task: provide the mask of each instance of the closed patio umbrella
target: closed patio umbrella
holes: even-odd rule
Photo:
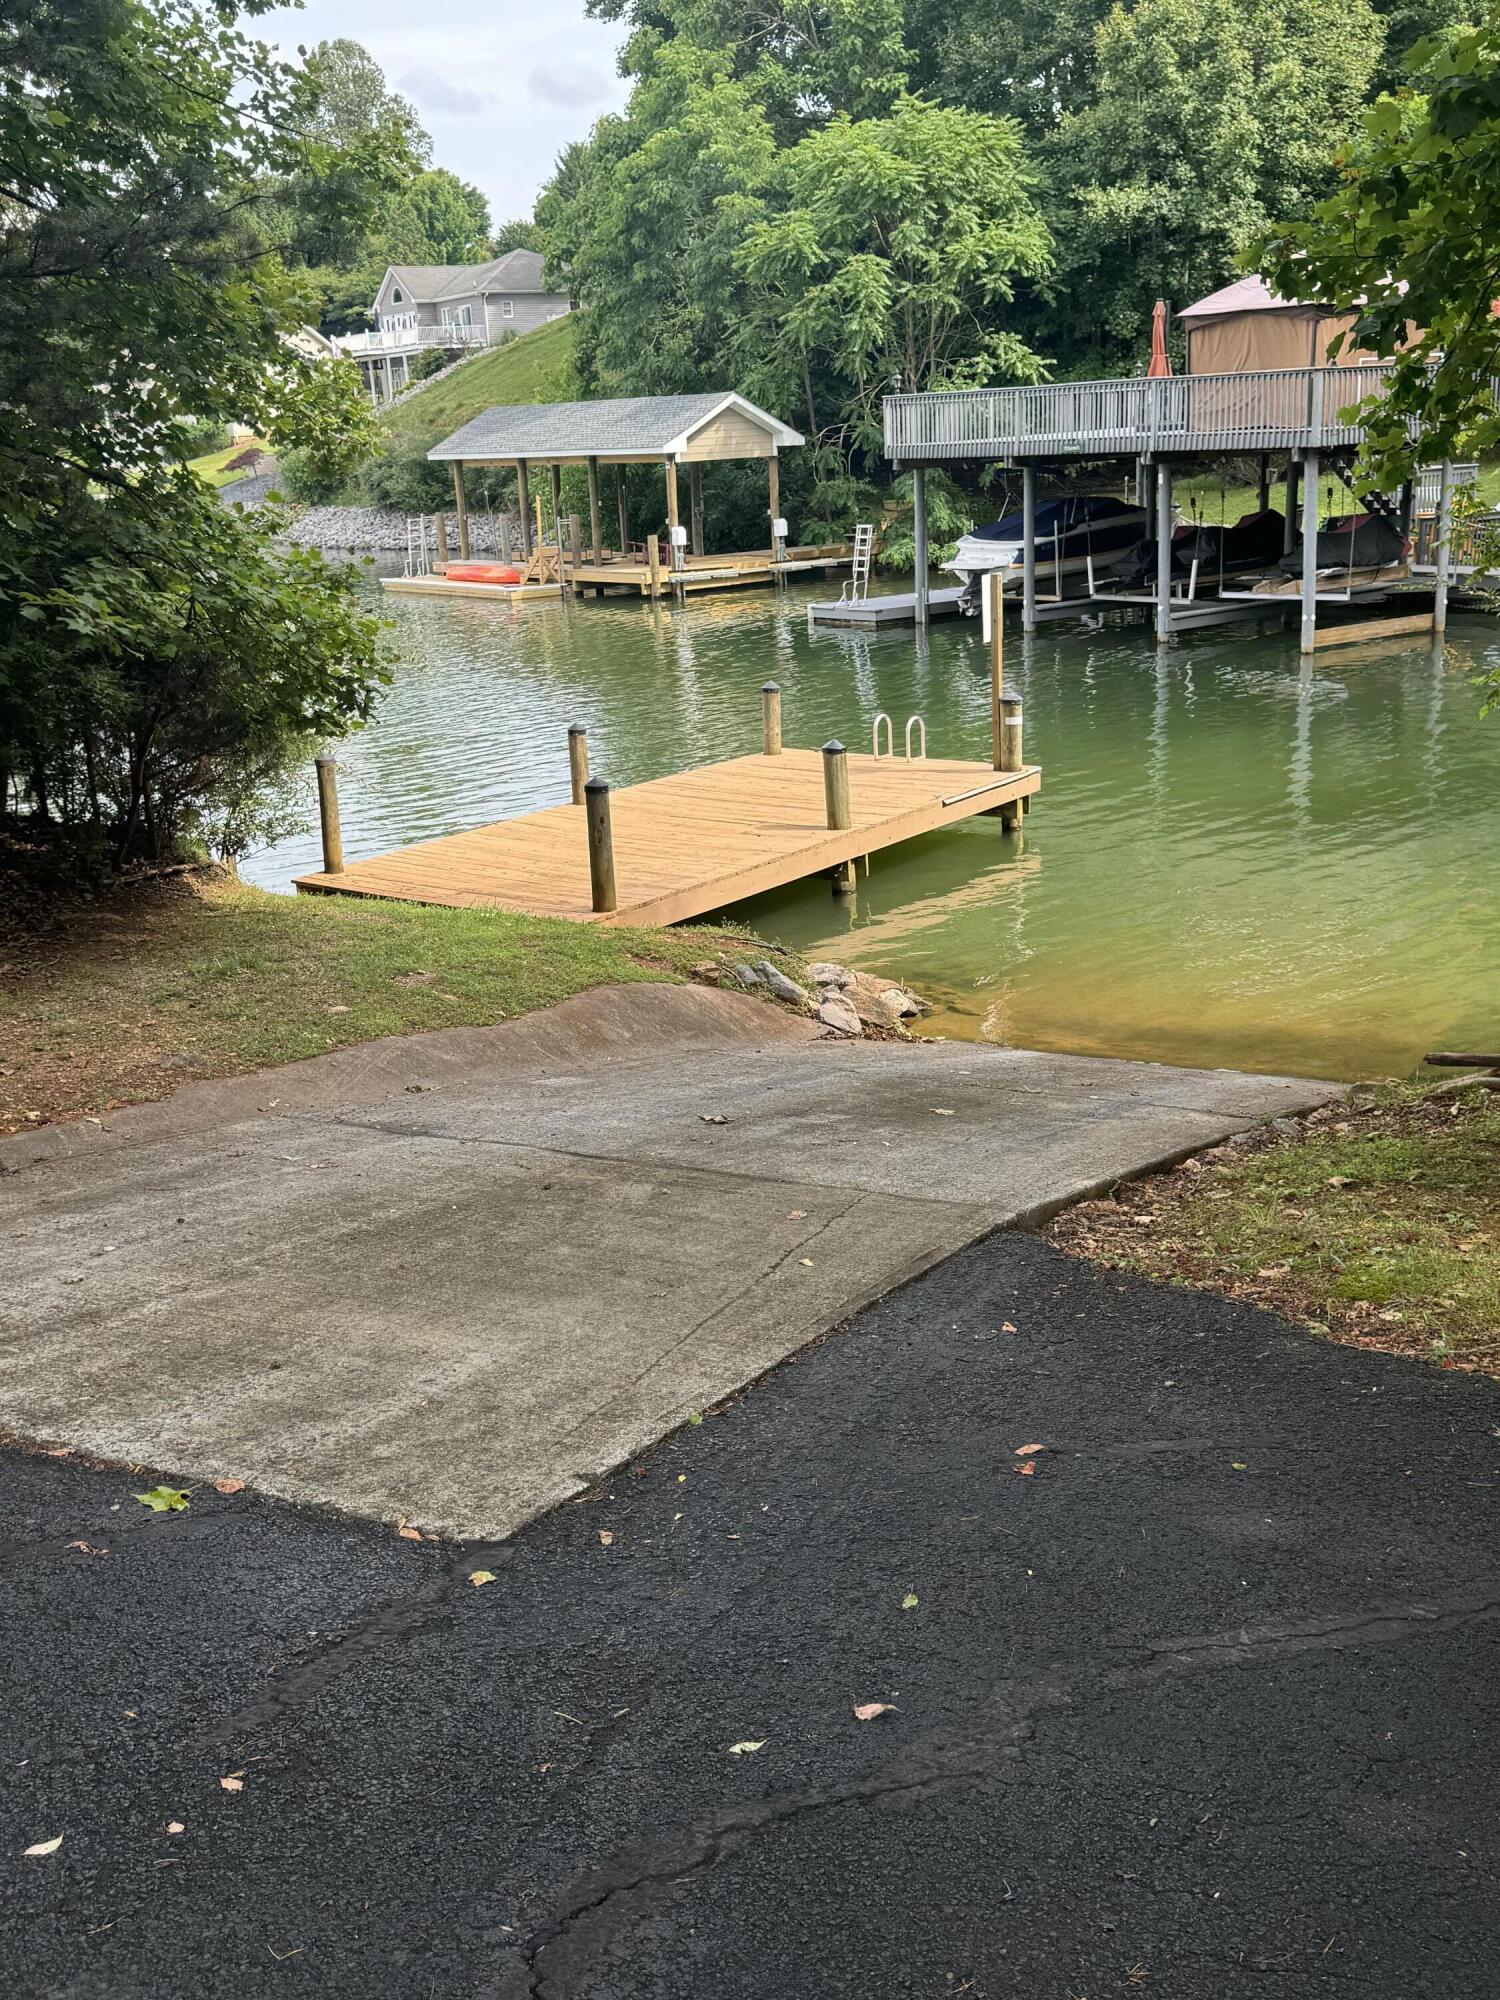
[[[1151,355],[1147,373],[1149,379],[1169,376],[1172,372],[1167,350],[1167,325],[1168,309],[1165,300],[1158,299],[1153,309]]]

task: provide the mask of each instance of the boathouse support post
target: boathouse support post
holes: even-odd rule
[[[668,459],[665,466],[668,521],[669,564],[674,572],[682,567],[682,551],[677,540],[677,531],[680,526],[679,492],[676,462]]]
[[[927,625],[929,614],[929,552],[924,469],[919,467],[913,470],[913,518],[915,589],[914,604],[915,622],[918,627]]]
[[[448,559],[447,513],[439,511],[435,517],[436,563],[445,566]]]
[[[570,726],[568,733],[568,747],[572,804],[576,806],[585,803],[585,791],[590,778],[589,757],[586,726],[578,722]]]
[[[702,479],[702,467],[696,463],[690,465],[688,474],[691,544],[692,554],[701,557],[705,554]]]
[[[1447,604],[1451,575],[1451,544],[1453,469],[1451,461],[1445,459],[1441,466],[1436,525],[1436,578],[1433,611],[1433,632],[1442,635],[1446,629]]]
[[[1285,505],[1283,539],[1283,555],[1289,555],[1295,545],[1297,530],[1296,526],[1299,506],[1299,489],[1300,467],[1296,460],[1290,460],[1286,468],[1285,487]]]
[[[1171,637],[1172,479],[1170,462],[1163,458],[1156,461],[1156,636],[1160,643]]]
[[[565,587],[566,575],[564,556],[564,534],[562,513],[561,466],[555,463],[550,468],[554,538],[557,546],[559,583]]]
[[[523,459],[516,462],[516,468],[522,552],[529,561],[535,553],[533,538],[532,515],[529,485],[529,471],[527,462]]]
[[[615,472],[616,504],[619,535],[619,555],[622,562],[626,561],[629,545],[629,521],[627,501],[625,468],[621,465],[616,465]]]
[[[767,756],[781,755],[782,749],[781,688],[775,681],[767,681],[762,687],[763,737],[763,753]]]
[[[460,461],[453,464],[454,495],[459,557],[466,562],[470,556],[469,527],[463,476],[464,468]]]
[[[1313,654],[1316,647],[1317,544],[1319,507],[1319,454],[1314,450],[1304,454],[1302,462],[1302,544],[1300,650],[1305,655]]]
[[[779,539],[776,524],[780,517],[779,478],[779,459],[774,455],[768,460],[769,528],[770,552],[773,563],[779,559]]]
[[[617,907],[617,902],[612,837],[609,784],[601,778],[590,778],[585,785],[585,797],[592,908],[596,914],[613,913]]]
[[[847,829],[852,824],[846,747],[835,738],[823,745],[825,800],[827,823],[831,830]],[[832,875],[833,891],[836,896],[852,895],[855,889],[855,871],[853,862],[837,864]]]
[[[1024,633],[1034,633],[1037,625],[1036,608],[1036,482],[1034,466],[1028,461],[1022,468],[1023,526],[1022,566],[1023,572],[1022,627]]]
[[[344,871],[335,759],[331,755],[321,754],[315,758],[323,858],[323,873],[338,874]]]
[[[603,552],[599,486],[599,469],[597,456],[590,456],[587,462],[588,492],[592,559],[595,566],[603,564]]]

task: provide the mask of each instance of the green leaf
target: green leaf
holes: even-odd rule
[[[900,1607],[902,1611],[910,1611],[918,1608],[919,1598],[915,1593],[910,1593],[903,1597]]]
[[[184,1511],[188,1508],[190,1489],[174,1489],[161,1484],[149,1491],[132,1496],[138,1501],[158,1513]]]

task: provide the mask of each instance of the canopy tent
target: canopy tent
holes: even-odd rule
[[[1355,325],[1357,314],[1276,297],[1261,277],[1248,275],[1178,312],[1187,332],[1187,373],[1218,374],[1355,364],[1379,359],[1369,351],[1346,345],[1336,355],[1328,352],[1332,344]]]

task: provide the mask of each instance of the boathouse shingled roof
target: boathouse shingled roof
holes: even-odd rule
[[[802,435],[731,391],[694,394],[493,407],[429,450],[430,461],[534,460],[556,462],[587,459],[668,458],[687,449],[690,436],[728,412],[767,434],[776,448],[802,445]]]

